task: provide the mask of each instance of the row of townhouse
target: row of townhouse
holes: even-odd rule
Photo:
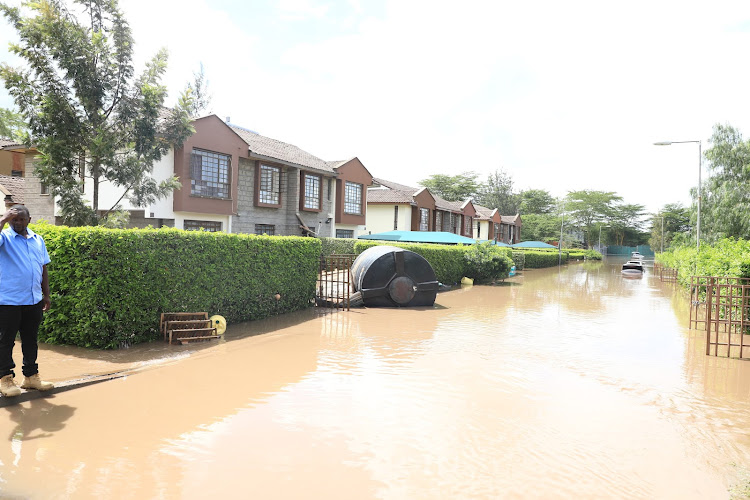
[[[520,240],[520,216],[502,217],[496,211],[475,205],[469,200],[463,203],[446,201],[433,195],[425,188],[417,189],[374,178],[358,158],[341,161],[325,161],[293,145],[266,137],[211,115],[193,121],[195,132],[180,148],[174,149],[154,165],[153,178],[162,179],[175,175],[181,180],[182,188],[146,207],[130,207],[121,189],[105,182],[100,183],[100,208],[108,209],[122,198],[119,206],[131,212],[130,225],[137,228],[146,226],[276,235],[313,234],[324,237],[353,237],[396,229],[430,231],[447,231],[478,239],[497,240],[512,244]],[[20,200],[28,207],[34,218],[60,223],[58,203],[34,174],[34,166],[37,150],[16,144],[0,145],[4,153],[10,153],[11,171],[4,173],[0,154],[0,175],[24,176],[23,195],[6,196],[6,204]],[[93,189],[90,179],[85,178],[81,171],[81,182],[85,195]],[[0,189],[5,184],[0,178]]]

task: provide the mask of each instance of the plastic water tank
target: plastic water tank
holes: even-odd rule
[[[438,289],[438,284],[434,270],[426,259],[414,252],[391,246],[376,246],[366,250],[359,255],[354,262],[351,269],[354,289],[361,293],[364,304],[371,307],[391,307],[430,306],[434,304]]]

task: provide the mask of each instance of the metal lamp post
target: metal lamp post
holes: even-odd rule
[[[687,141],[665,141],[655,142],[654,145],[663,146],[668,146],[673,144],[692,143],[697,143],[698,145],[699,160],[698,165],[699,165],[698,172],[698,186],[697,209],[696,243],[698,252],[700,249],[700,233],[701,199],[702,194],[701,187],[702,154],[702,144],[700,140],[691,140]]]
[[[664,241],[664,217],[662,216],[653,216],[652,219],[658,218],[661,219],[661,253],[663,253]]]

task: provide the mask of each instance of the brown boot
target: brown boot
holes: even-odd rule
[[[49,390],[55,387],[51,382],[42,381],[38,373],[31,376],[25,377],[23,382],[20,388],[27,389],[33,389],[43,391]]]
[[[17,396],[21,394],[20,388],[15,384],[13,376],[9,374],[5,376],[0,379],[0,392],[3,396],[10,397]]]

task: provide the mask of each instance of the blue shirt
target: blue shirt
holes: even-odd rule
[[[51,261],[42,237],[27,228],[28,238],[15,232],[12,227],[8,227],[0,233],[0,305],[33,305],[41,301],[43,297],[41,286],[43,267]]]

